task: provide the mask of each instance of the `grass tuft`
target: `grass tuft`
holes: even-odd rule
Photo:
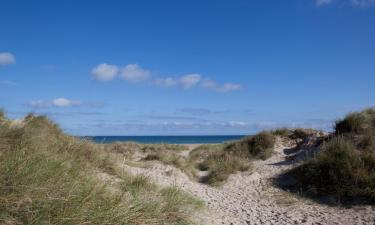
[[[247,137],[237,142],[234,142],[225,147],[225,151],[230,152],[230,153],[244,157],[245,156],[251,159],[260,159],[264,160],[268,158],[273,154],[273,150],[275,143],[275,138],[272,132],[264,131],[252,136]]]

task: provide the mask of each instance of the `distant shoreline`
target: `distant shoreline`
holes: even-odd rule
[[[169,136],[165,136],[159,135],[161,136],[80,136],[80,138],[86,138],[91,140],[97,143],[104,143],[102,144],[117,142],[135,142],[143,144],[202,144],[217,144],[232,141],[239,140],[247,135],[203,135]]]

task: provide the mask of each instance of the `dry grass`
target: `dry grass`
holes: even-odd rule
[[[242,156],[234,154],[225,151],[226,144],[219,144],[215,145],[203,145],[191,151],[189,157],[191,168],[197,169],[201,171],[207,171],[209,175],[199,178],[200,182],[215,186],[219,185],[226,181],[229,175],[233,174],[239,171],[245,171],[251,168],[251,162],[249,159],[241,157]]]
[[[273,134],[267,131],[263,131],[253,136],[250,136],[236,142],[234,142],[226,146],[225,151],[238,156],[243,157],[247,157],[250,159],[260,159],[264,160],[268,158],[273,154],[273,150],[275,143],[275,138]]]
[[[222,182],[226,181],[229,176],[230,175],[239,171],[245,171],[251,168],[251,163],[247,160],[235,155],[223,152],[224,153],[215,153],[211,154],[205,159],[201,163],[197,164],[200,170],[205,170],[209,171],[208,175],[200,179],[201,182],[216,186],[221,184]]]
[[[184,193],[174,188],[168,189],[162,189],[151,183],[144,177],[135,177],[119,171],[114,165],[110,156],[97,145],[90,142],[67,136],[53,123],[44,117],[30,115],[25,118],[25,123],[23,127],[12,128],[6,124],[0,124],[0,224],[191,224],[189,213],[202,205],[199,201]],[[97,171],[121,181],[118,185],[108,186],[98,178]]]

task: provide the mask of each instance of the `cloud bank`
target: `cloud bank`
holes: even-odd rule
[[[152,76],[152,72],[148,70],[143,68],[137,64],[129,64],[123,67],[115,65],[111,65],[106,63],[102,63],[94,67],[91,72],[92,76],[97,80],[103,82],[111,81],[118,77],[123,79],[130,83],[138,83],[147,82],[154,86],[165,87],[179,87],[185,90],[188,90],[198,86],[204,89],[213,91],[222,92],[236,91],[241,89],[243,87],[239,84],[227,82],[227,83],[220,84],[197,73],[187,74],[179,76],[171,77],[162,77]]]

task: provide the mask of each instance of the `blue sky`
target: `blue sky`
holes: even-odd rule
[[[176,1],[172,0],[146,1],[24,1],[12,0],[0,2],[0,107],[4,108],[10,118],[22,118],[28,111],[47,115],[59,124],[66,132],[77,135],[173,135],[196,134],[246,134],[282,126],[330,129],[334,120],[351,111],[375,105],[375,0],[297,0],[283,1],[257,0]]]

